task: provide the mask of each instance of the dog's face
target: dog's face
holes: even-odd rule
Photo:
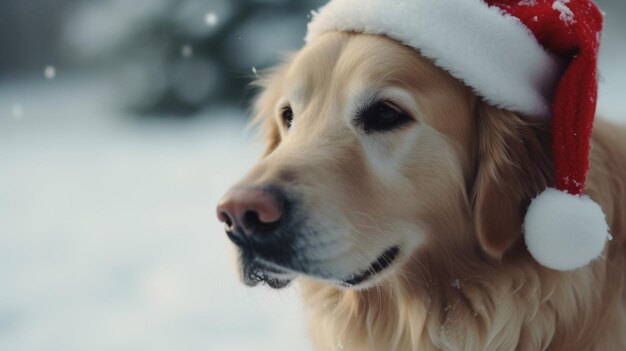
[[[377,284],[398,271],[420,249],[427,250],[430,243],[465,240],[452,235],[458,217],[471,216],[469,193],[475,182],[477,150],[475,117],[476,99],[470,90],[412,50],[384,37],[339,33],[329,33],[307,46],[269,78],[257,103],[257,115],[269,133],[269,146],[262,159],[225,197],[218,209],[218,217],[227,224],[227,233],[238,249],[244,282],[251,286],[263,281],[275,288],[283,287],[300,274],[341,287],[366,288]],[[495,237],[495,251],[508,247],[515,238],[505,238],[499,242]],[[492,241],[488,238],[480,242],[488,251]]]

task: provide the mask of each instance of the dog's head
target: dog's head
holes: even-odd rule
[[[499,259],[518,242],[521,234],[521,223],[528,201],[550,182],[549,154],[537,128],[530,126],[515,114],[494,108],[481,101],[471,90],[413,50],[387,38],[362,34],[328,33],[306,47],[262,82],[263,90],[256,103],[257,120],[267,132],[268,146],[259,163],[229,191],[218,208],[218,215],[225,224],[227,233],[238,249],[244,282],[251,286],[263,281],[275,288],[282,287],[301,274],[341,287],[367,288],[381,282],[422,253],[435,250],[446,250],[450,253],[467,251],[483,257]]]

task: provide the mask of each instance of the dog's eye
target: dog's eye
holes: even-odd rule
[[[403,126],[412,121],[411,117],[395,106],[388,102],[377,102],[362,111],[358,113],[356,124],[367,133],[387,131]]]
[[[287,128],[291,127],[293,123],[294,114],[290,106],[287,106],[281,109],[281,117]]]

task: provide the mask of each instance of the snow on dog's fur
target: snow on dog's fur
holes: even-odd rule
[[[594,131],[587,194],[603,207],[613,236],[602,259],[573,272],[556,272],[542,267],[531,258],[521,239],[522,218],[531,199],[553,183],[549,126],[486,104],[468,88],[409,48],[383,37],[359,34],[327,33],[303,49],[261,82],[263,90],[256,104],[256,118],[268,135],[268,148],[259,162],[237,186],[278,186],[297,201],[297,209],[289,213],[297,218],[298,227],[292,229],[294,253],[288,265],[277,264],[268,276],[280,271],[279,279],[296,279],[309,310],[312,342],[320,350],[625,350],[626,342],[624,227],[626,223],[626,132],[599,120]],[[383,131],[367,130],[359,116],[373,104],[384,103],[411,118]],[[392,260],[387,268],[361,282],[346,284],[346,278],[367,270],[380,257]],[[288,123],[280,117],[288,106],[293,112],[293,123]],[[390,248],[398,248],[393,257],[380,256]]]

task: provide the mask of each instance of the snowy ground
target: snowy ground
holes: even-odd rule
[[[221,225],[215,220],[214,207],[220,195],[256,158],[258,146],[242,133],[244,121],[231,110],[212,111],[218,116],[190,122],[161,121],[145,123],[123,116],[109,107],[107,87],[81,81],[61,80],[14,83],[0,87],[0,350],[24,351],[229,350],[308,350],[300,303],[295,290],[277,293],[264,288],[246,289],[239,283],[232,268],[232,256]]]

